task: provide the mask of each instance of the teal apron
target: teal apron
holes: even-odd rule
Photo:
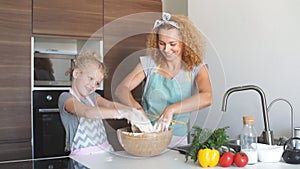
[[[159,117],[165,108],[170,105],[181,101],[191,96],[192,86],[189,73],[182,70],[172,79],[169,79],[159,74],[156,69],[150,76],[148,84],[145,92],[143,96],[143,100],[142,104],[143,108],[150,120],[153,125],[156,123]],[[177,114],[173,115],[172,122],[170,126],[173,130],[173,136],[187,136],[188,129],[187,124],[191,113],[184,113],[182,114]],[[182,80],[182,78],[178,79],[182,82],[179,82],[175,77],[180,73],[185,74],[187,80]]]

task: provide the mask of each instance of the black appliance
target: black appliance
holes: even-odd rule
[[[65,90],[46,90],[48,91],[41,90],[33,91],[33,136],[34,158],[61,156],[67,155],[70,153],[64,151],[65,143],[65,131],[62,123],[60,117],[58,105],[58,96]]]
[[[61,158],[55,158],[41,159],[25,160],[15,161],[0,163],[0,168],[7,169],[21,169],[19,168],[26,169],[87,169],[89,168],[68,157],[63,157]]]
[[[37,90],[33,91],[33,144],[34,158],[52,157],[69,155],[70,152],[65,152],[64,147],[65,149],[65,130],[61,121],[58,105],[58,101],[59,95],[63,92],[68,92],[68,89],[62,90],[55,90]],[[97,93],[103,96],[104,92],[103,90],[96,90]]]

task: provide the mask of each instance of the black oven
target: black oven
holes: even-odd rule
[[[59,112],[58,103],[58,97],[64,90],[37,90],[33,92],[33,136],[34,158],[48,157],[57,156],[67,155],[70,153],[64,151],[65,141],[65,131],[61,121]]]
[[[50,90],[50,87],[49,90],[37,90],[33,91],[33,146],[34,158],[38,158],[60,156],[69,155],[70,152],[64,152],[65,144],[65,130],[62,123],[60,116],[58,105],[58,100],[60,93],[68,91],[68,89],[60,90]],[[103,96],[104,92],[103,90],[96,90],[97,93]]]

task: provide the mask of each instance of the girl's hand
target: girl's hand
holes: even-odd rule
[[[118,110],[119,112],[117,116],[117,119],[121,119],[124,118],[128,120],[133,123],[150,123],[150,121],[144,112],[138,110],[134,108],[130,108],[129,110],[127,109]]]
[[[133,108],[131,113],[129,114],[127,118],[131,123],[141,124],[145,123],[144,124],[146,123],[151,124],[150,120],[148,118],[145,113],[134,108]]]

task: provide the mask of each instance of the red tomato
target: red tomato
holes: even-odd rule
[[[231,152],[224,152],[221,157],[219,161],[220,166],[224,167],[228,167],[231,166],[234,160],[234,154]]]
[[[245,167],[243,166],[247,165],[248,161],[248,156],[243,152],[237,152],[234,157],[234,163],[237,165],[235,166],[241,167]]]

